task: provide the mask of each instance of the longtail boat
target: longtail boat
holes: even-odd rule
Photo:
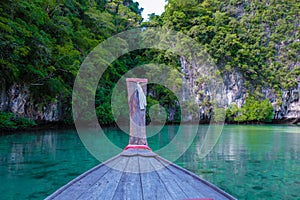
[[[58,199],[64,200],[87,199],[132,199],[136,200],[145,199],[169,199],[167,200],[181,199],[216,200],[235,199],[234,197],[212,184],[191,172],[172,163],[156,154],[148,147],[145,126],[145,113],[146,100],[145,96],[147,79],[127,78],[128,102],[130,110],[130,134],[129,143],[123,152],[103,163],[102,163],[86,172],[59,189],[47,198],[47,200]]]

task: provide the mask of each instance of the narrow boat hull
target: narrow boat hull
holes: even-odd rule
[[[217,187],[196,175],[166,160],[149,150],[127,149],[120,154],[104,163],[97,166],[73,180],[58,190],[50,196],[46,198],[47,200],[58,199],[68,200],[81,199],[166,199],[170,200],[179,199],[213,199],[215,200],[236,199]]]

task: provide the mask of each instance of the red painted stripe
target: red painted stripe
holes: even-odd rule
[[[124,149],[124,150],[133,149],[140,149],[151,150],[151,148],[150,148],[146,145],[127,145]]]
[[[129,82],[144,82],[144,83],[149,81],[147,79],[139,78],[126,78],[126,81]]]

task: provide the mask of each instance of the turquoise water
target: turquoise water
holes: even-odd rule
[[[224,127],[222,134],[215,148],[203,159],[199,159],[202,133],[208,126],[199,129],[199,133],[190,147],[175,163],[201,176],[239,199],[300,199],[300,126],[241,126],[231,125]],[[53,131],[25,132],[0,136],[0,199],[43,199],[60,187],[87,170],[100,163],[85,148],[75,131],[71,130]],[[167,145],[176,134],[178,126],[167,126],[158,134],[149,139],[149,145],[155,150]],[[128,136],[124,133],[115,128],[107,128],[105,131],[109,139],[115,144],[122,148],[127,145]],[[102,151],[109,152],[109,148]]]

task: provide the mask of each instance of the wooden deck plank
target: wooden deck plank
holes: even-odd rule
[[[103,176],[97,182],[78,198],[78,199],[83,200],[87,200],[87,199],[91,200],[104,199],[112,199],[115,193],[117,187],[120,181],[123,171],[120,171],[112,168],[111,170],[110,170]],[[118,160],[118,165],[123,166],[123,170],[128,164],[128,159],[125,159],[121,157]]]
[[[177,177],[177,179],[181,180],[181,182],[179,182],[179,187],[183,189],[181,190],[188,191],[188,194],[189,198],[212,198],[216,200],[219,199],[224,199],[224,196],[222,195],[215,195],[213,194],[217,192],[215,191],[214,191],[206,185],[201,182],[198,180],[173,167],[172,165],[166,165],[165,171],[166,170],[170,171],[168,172],[170,173]]]
[[[142,185],[143,193],[143,199],[147,200],[150,199],[156,199],[167,200],[172,199],[171,197],[167,191],[164,184],[149,161],[149,158],[141,157],[139,157],[139,163],[141,168],[141,172],[140,176]]]
[[[95,167],[72,181],[57,191],[46,199],[61,199],[65,200],[72,199],[144,199],[163,199],[167,200],[180,199],[203,198],[211,198],[215,200],[235,199],[226,193],[210,183],[202,179],[196,175],[160,157],[154,153],[148,150],[131,149],[123,152],[114,158],[101,165]]]
[[[187,179],[186,178],[188,177],[186,177],[179,172],[181,171],[171,170],[172,167],[173,166],[165,163],[162,164],[165,166],[164,170],[168,172],[165,172],[173,175],[172,176],[176,177],[177,183],[181,190],[186,191],[186,195],[190,198],[203,198],[208,197],[208,196],[204,194],[208,194],[205,189],[205,186],[203,189],[201,182],[198,181],[195,183],[195,180]],[[197,184],[199,184],[199,188],[195,188],[195,184]],[[178,181],[179,180],[181,181]],[[202,189],[199,189],[200,188]]]
[[[168,160],[166,163],[166,160],[160,157],[157,158],[165,165],[167,170],[171,170],[169,171],[175,174],[174,175],[178,177],[178,179],[182,180],[184,181],[180,182],[186,186],[182,186],[186,188],[188,183],[195,190],[196,190],[205,197],[208,198],[213,198],[214,200],[235,199],[228,194],[218,188],[205,180],[202,179],[198,176],[188,171],[187,170],[169,162]]]
[[[58,190],[50,196],[45,199],[48,200],[57,199],[55,200],[63,199],[61,200],[69,199],[74,200],[72,199],[77,199],[82,193],[86,191],[111,169],[111,168],[107,166],[104,164],[100,164],[86,172],[73,180]],[[120,158],[116,157],[112,159],[111,159],[109,163],[110,163],[110,167],[119,163],[119,159]]]
[[[71,199],[69,200],[77,199],[85,192],[91,187],[105,174],[110,170],[112,169],[106,166],[102,166],[102,167],[95,171],[91,174],[85,177],[82,181],[80,180],[75,183],[70,187],[63,192],[56,198],[54,199],[62,199],[60,200]]]
[[[166,187],[166,188],[172,199],[187,199],[188,197],[182,189],[178,186],[177,182],[176,177],[172,176],[168,173],[167,174],[165,169],[161,167],[161,164],[157,159],[153,158],[149,158],[150,162],[155,169],[158,168],[160,169],[155,171],[158,175],[160,179],[164,184]]]
[[[138,157],[139,156],[136,156],[132,157],[126,157],[127,160],[128,158],[128,164],[123,173],[117,188],[115,192],[114,199],[122,199],[139,200],[143,199],[142,195],[142,191],[140,178],[139,174]]]

